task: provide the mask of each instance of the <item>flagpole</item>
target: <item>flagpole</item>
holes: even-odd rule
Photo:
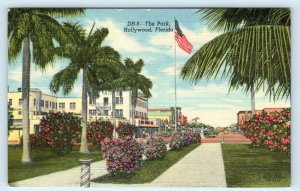
[[[175,125],[175,131],[177,131],[177,86],[176,82],[177,84],[176,74],[177,70],[176,72],[176,47],[175,32],[176,31],[175,28],[175,23],[174,26],[174,83],[175,89],[174,87],[175,95],[175,104],[174,113],[175,121],[174,119]],[[175,18],[174,16],[174,20],[175,22]]]

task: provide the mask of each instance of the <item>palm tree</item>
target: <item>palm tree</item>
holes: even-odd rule
[[[117,84],[125,89],[125,88],[129,88],[131,91],[131,95],[132,101],[131,99],[132,113],[132,124],[135,125],[135,109],[137,101],[137,99],[139,95],[139,91],[143,92],[142,93],[145,98],[149,98],[152,96],[150,90],[153,86],[151,80],[145,77],[144,75],[140,74],[144,65],[144,63],[142,59],[140,59],[136,62],[134,63],[130,58],[126,58],[124,61],[124,69],[122,70],[120,78],[117,80]]]
[[[114,128],[113,133],[113,137],[116,137],[116,91],[117,91],[123,88],[118,85],[117,81],[120,77],[121,73],[121,71],[123,68],[121,61],[120,62],[116,62],[112,65],[110,67],[102,68],[95,68],[95,70],[97,74],[99,79],[101,79],[103,83],[102,83],[101,87],[98,87],[102,90],[106,90],[111,91],[112,95],[112,114],[111,112],[112,117],[112,121]]]
[[[45,9],[15,8],[8,11],[8,35],[9,45],[8,54],[10,63],[15,62],[22,51],[22,116],[23,138],[23,151],[21,160],[23,164],[31,164],[32,162],[29,143],[29,104],[30,82],[30,71],[31,61],[33,61],[39,68],[44,69],[49,63],[53,63],[55,56],[54,51],[55,45],[54,40],[60,44],[65,35],[64,31],[60,24],[52,17],[61,17],[79,15],[84,13],[84,9]]]
[[[291,89],[290,82],[290,9],[281,8],[264,9],[254,8],[245,9],[233,8],[223,8],[221,9],[203,9],[198,12],[203,16],[203,20],[207,23],[211,30],[220,31],[226,32],[207,43],[196,52],[186,63],[181,72],[181,77],[196,83],[201,79],[205,77],[208,79],[219,75],[223,78],[229,78],[229,83],[230,87],[229,91],[242,85],[247,93],[252,90],[256,92],[262,87],[266,87],[265,93],[275,100],[280,98],[289,97]]]
[[[82,71],[82,129],[81,140],[80,153],[88,154],[89,152],[87,145],[87,100],[88,92],[91,97],[98,96],[98,93],[103,82],[99,77],[96,71],[103,70],[107,70],[104,68],[109,68],[116,63],[119,63],[120,57],[118,53],[112,48],[108,46],[102,46],[103,41],[110,31],[106,28],[97,29],[93,32],[94,24],[88,35],[83,27],[77,24],[69,23],[64,23],[64,29],[68,32],[69,42],[65,47],[55,49],[58,54],[66,58],[71,62],[66,68],[55,74],[50,84],[50,90],[56,94],[62,86],[63,95],[66,95],[70,93],[72,89],[80,71]]]

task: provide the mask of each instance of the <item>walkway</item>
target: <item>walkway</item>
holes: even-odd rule
[[[216,143],[212,144],[203,144],[198,147],[188,154],[151,183],[145,184],[128,184],[130,185],[122,184],[102,184],[91,182],[91,187],[226,187],[226,182],[221,147],[220,143]],[[71,169],[59,172],[49,174],[9,184],[12,186],[33,187],[79,187],[80,183],[80,167],[76,167]],[[105,161],[93,162],[91,168],[91,178],[93,179],[107,174]]]
[[[213,144],[203,144],[198,147],[187,155],[164,173],[156,179],[151,183],[153,186],[172,187],[226,187],[225,173],[222,154],[221,145],[217,143]]]

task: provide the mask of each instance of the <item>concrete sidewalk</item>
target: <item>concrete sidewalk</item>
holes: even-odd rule
[[[188,154],[151,183],[143,184],[106,184],[91,182],[91,187],[226,187],[226,183],[224,167],[221,146],[219,143],[213,143],[209,144],[203,144],[198,147]],[[76,167],[71,169],[53,173],[12,183],[9,186],[34,187],[79,187],[80,183],[80,167]],[[91,163],[91,179],[93,179],[107,174],[105,160]]]
[[[165,172],[151,183],[153,186],[170,187],[226,187],[226,182],[224,166],[222,152],[221,148],[221,144],[217,143],[211,143],[209,144],[203,144],[201,145],[191,152]]]
[[[12,183],[10,183],[10,186],[19,187],[79,187],[80,185],[80,166],[66,170],[52,173],[20,181]],[[108,173],[106,169],[106,162],[107,161],[103,160],[101,161],[95,162],[91,164],[91,179],[93,179],[104,175]]]

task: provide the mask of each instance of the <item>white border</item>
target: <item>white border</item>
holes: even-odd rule
[[[7,186],[7,106],[7,65],[8,61],[7,54],[7,11],[9,7],[76,7],[97,8],[101,8],[105,7],[109,8],[130,7],[186,7],[194,8],[201,7],[289,7],[292,11],[292,79],[291,77],[292,87],[291,103],[292,109],[292,180],[291,178],[292,186],[289,188],[276,188],[277,191],[290,190],[300,190],[300,162],[299,148],[300,142],[299,138],[300,124],[299,120],[300,114],[300,109],[299,105],[300,101],[300,87],[297,82],[300,82],[300,75],[296,75],[300,73],[300,67],[298,63],[300,60],[299,47],[300,39],[300,6],[297,7],[297,0],[263,0],[238,0],[212,0],[208,1],[194,0],[155,0],[150,2],[145,0],[144,1],[138,0],[109,0],[104,1],[98,0],[73,1],[63,0],[52,0],[48,2],[35,0],[29,0],[25,1],[19,0],[0,0],[0,26],[1,30],[0,37],[0,50],[1,54],[0,61],[1,66],[0,75],[0,105],[2,106],[0,112],[0,126],[1,130],[0,137],[0,191],[13,190],[39,190],[42,188],[15,188]],[[258,190],[274,190],[276,189],[259,188],[251,189],[241,188],[243,189],[235,188],[218,189],[212,188],[186,188],[184,190]],[[120,188],[90,188],[89,190],[139,190],[142,188],[132,188],[128,189]],[[82,190],[79,188],[43,188],[41,189],[49,191],[68,190]],[[143,190],[170,190],[165,188],[143,188]],[[181,190],[183,189],[172,188],[171,190]]]

